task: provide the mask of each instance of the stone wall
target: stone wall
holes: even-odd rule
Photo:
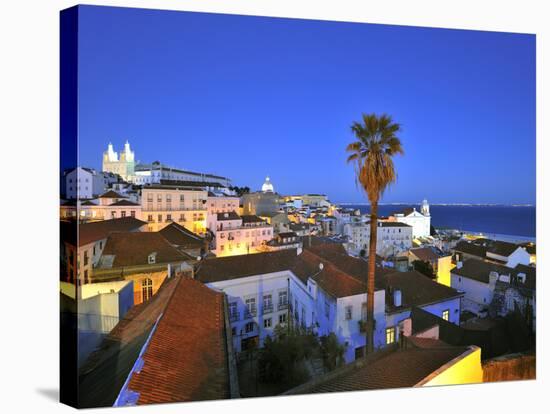
[[[488,360],[482,363],[483,371],[483,381],[487,382],[510,381],[517,380],[536,379],[536,355],[533,353],[527,354],[517,353],[515,354],[510,354]]]

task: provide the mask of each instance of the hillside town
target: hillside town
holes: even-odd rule
[[[530,242],[514,243],[453,230],[433,228],[428,200],[419,201],[419,206],[378,218],[372,230],[370,214],[333,203],[327,194],[285,194],[278,191],[276,177],[257,177],[245,187],[235,186],[230,178],[208,172],[194,172],[157,162],[139,163],[128,141],[118,153],[110,142],[103,154],[101,171],[83,165],[62,172],[60,290],[63,323],[76,329],[79,397],[81,406],[121,406],[180,401],[471,383],[534,378],[536,322],[536,245]],[[367,349],[367,274],[370,236],[376,231],[373,352]]]

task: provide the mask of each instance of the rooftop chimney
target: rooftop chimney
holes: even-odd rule
[[[402,304],[402,297],[401,290],[399,289],[395,289],[393,292],[393,303],[395,307],[400,307]]]

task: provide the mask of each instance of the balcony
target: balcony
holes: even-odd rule
[[[240,316],[238,312],[237,312],[229,314],[229,318],[230,322],[236,322],[240,320]]]
[[[169,206],[165,207],[157,208],[159,207],[143,209],[146,211],[155,212],[161,212],[174,211],[178,212],[183,211],[193,211],[200,212],[208,210],[204,207],[197,207],[199,208],[192,207],[176,207]]]
[[[279,303],[278,305],[278,309],[279,311],[288,309],[288,302],[282,302],[284,303]]]
[[[273,304],[263,305],[263,314],[273,313]]]
[[[251,309],[249,309],[245,310],[245,315],[244,319],[249,319],[255,317],[257,314],[257,309],[255,308]]]

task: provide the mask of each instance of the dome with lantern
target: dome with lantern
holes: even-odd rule
[[[270,180],[269,176],[268,176],[262,186],[262,192],[266,193],[267,192],[273,193],[274,192],[274,188]]]

